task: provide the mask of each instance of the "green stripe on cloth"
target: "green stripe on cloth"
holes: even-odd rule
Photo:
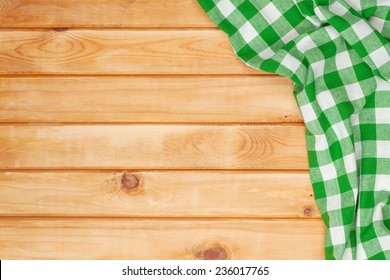
[[[306,137],[311,179],[316,200],[326,228],[325,247],[325,259],[390,259],[390,73],[390,11],[389,2],[381,0],[197,0],[214,23],[228,35],[234,51],[243,62],[254,68],[288,77],[294,82],[294,95],[306,125]]]

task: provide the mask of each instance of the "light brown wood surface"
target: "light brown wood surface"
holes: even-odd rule
[[[0,225],[0,243],[3,258],[20,259],[146,259],[210,259],[275,259],[280,259],[282,254],[284,259],[318,259],[323,258],[323,224],[321,220],[250,220],[244,219],[236,220],[226,219],[222,220],[184,219],[151,219],[147,220],[129,219],[96,219],[92,218],[84,219],[9,219],[5,218]]]
[[[22,172],[0,172],[0,187],[2,196],[0,196],[0,216],[21,216],[25,215],[42,216],[76,216],[113,217],[211,217],[284,218],[319,218],[319,212],[312,198],[313,194],[308,172],[261,172],[237,171],[233,172],[221,171],[199,171],[127,172],[93,171],[89,172],[71,171],[33,172],[20,171]]]
[[[236,57],[226,36],[219,30],[166,30],[162,32],[157,30],[116,30],[70,30],[66,31],[46,30],[41,31],[9,30],[0,30],[0,74],[143,74],[258,74],[264,73],[245,65]]]
[[[118,123],[122,122],[131,123],[141,122],[146,123],[189,123],[193,122],[212,123],[227,123],[302,122],[301,115],[292,94],[292,83],[288,79],[275,76],[259,77],[248,76],[206,77],[183,76],[177,77],[168,76],[162,77],[131,76],[109,77],[40,77],[18,78],[0,78],[0,122],[107,122]],[[278,109],[274,110],[277,103]]]
[[[107,168],[116,169],[120,168],[143,169],[292,169],[297,170],[308,169],[305,148],[303,126],[269,125],[254,126],[232,125],[104,125],[76,125],[21,124],[0,126],[0,169],[15,168],[46,168],[50,169],[66,168],[70,169],[77,168]]]
[[[0,259],[324,259],[324,226],[315,203],[309,178],[304,126],[293,96],[293,83],[287,79],[253,69],[245,65],[236,57],[225,34],[214,26],[195,0],[66,0],[0,0]]]
[[[58,28],[67,27],[150,27],[156,28],[165,27],[200,28],[209,27],[214,28],[215,27],[195,0],[66,0],[62,1],[48,0],[0,0],[0,27],[39,27],[43,28],[52,27]]]

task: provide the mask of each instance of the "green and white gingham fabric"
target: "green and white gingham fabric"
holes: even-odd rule
[[[217,26],[227,33],[236,55],[249,66],[288,77],[294,82],[294,94],[306,125],[306,139],[309,158],[310,176],[316,200],[326,227],[325,250],[326,259],[390,259],[390,42],[390,0],[199,0],[200,4]]]

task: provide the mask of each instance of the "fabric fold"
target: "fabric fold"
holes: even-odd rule
[[[360,57],[371,69],[375,74],[389,82],[390,82],[390,44],[367,20],[365,16],[369,18],[374,12],[376,9],[373,8],[369,9],[370,13],[364,16],[351,7],[343,0],[334,1],[329,5],[319,5],[314,8],[314,12],[321,21],[330,24],[343,38],[349,46],[351,46]]]

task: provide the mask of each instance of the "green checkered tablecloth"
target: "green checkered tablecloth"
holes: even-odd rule
[[[238,57],[249,66],[288,77],[294,82],[294,94],[306,125],[306,139],[309,158],[310,176],[316,200],[326,227],[325,252],[326,259],[390,259],[390,42],[390,0],[197,0],[217,26],[227,33],[233,48]]]

